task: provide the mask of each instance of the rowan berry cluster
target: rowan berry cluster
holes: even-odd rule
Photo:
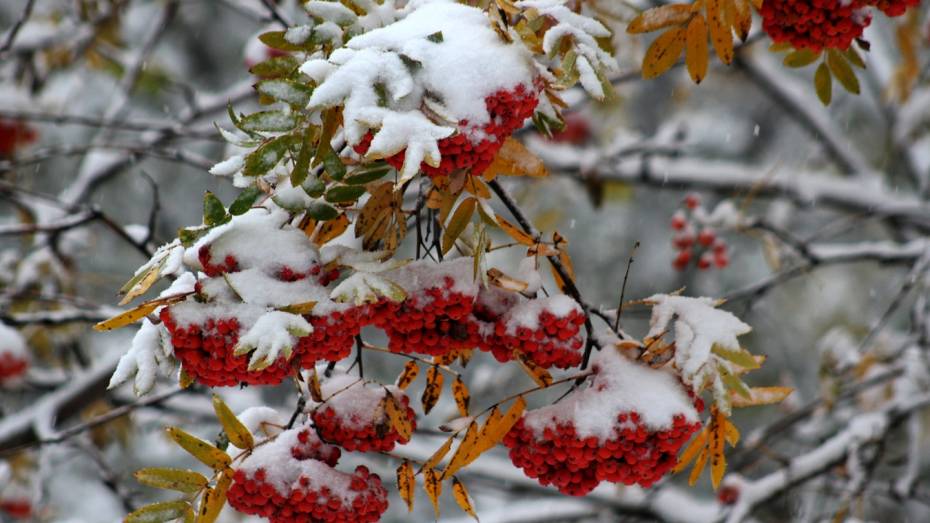
[[[360,379],[345,375],[327,379],[322,392],[326,401],[313,410],[311,416],[319,436],[327,442],[339,445],[349,451],[365,452],[369,451],[386,452],[392,450],[397,443],[404,444],[410,441],[399,434],[387,418],[383,403],[389,393],[398,401],[411,425],[415,430],[416,424],[416,414],[409,406],[409,398],[397,387],[366,383]]]
[[[339,458],[339,450],[321,442],[311,428],[295,428],[281,433],[275,439],[255,448],[254,452],[243,460],[235,472],[227,496],[229,504],[239,512],[263,517],[274,523],[291,523],[296,521],[346,523],[366,523],[378,521],[388,506],[387,493],[379,477],[363,466],[356,467],[354,473],[349,474],[333,469]]]
[[[729,264],[728,246],[726,242],[705,219],[707,215],[701,204],[700,198],[692,193],[684,199],[684,208],[676,212],[672,217],[670,225],[675,232],[672,243],[677,252],[672,264],[676,270],[683,271],[692,263],[700,270],[706,270],[715,267],[719,269],[726,268]]]
[[[695,400],[669,375],[626,360],[620,354],[606,354],[601,352],[592,368],[594,374],[588,388],[574,391],[559,403],[527,412],[505,437],[503,442],[510,450],[510,459],[530,477],[545,485],[553,485],[563,493],[579,496],[591,491],[602,481],[649,487],[674,467],[679,449],[701,426],[694,407],[702,407],[700,400]],[[649,389],[655,385],[655,393],[669,386],[670,404],[655,407],[664,413],[659,416],[650,411],[649,401],[662,402]]]
[[[871,23],[871,15],[867,8],[869,2],[864,0],[768,0],[762,4],[761,13],[764,31],[776,42],[789,42],[797,49],[806,48],[816,52],[826,48],[845,50],[849,47],[853,40],[862,36],[863,30]]]
[[[24,375],[29,365],[29,360],[17,354],[10,352],[0,352],[0,383],[9,380],[15,379]]]
[[[0,384],[7,382],[15,382],[25,374],[30,364],[29,352],[28,352],[25,341],[21,335],[17,330],[0,322]]]
[[[478,128],[465,119],[458,122],[458,133],[438,141],[441,158],[440,163],[436,168],[425,163],[420,164],[420,170],[429,177],[447,176],[458,170],[464,170],[475,176],[482,174],[490,164],[507,137],[523,126],[524,121],[532,115],[538,103],[538,86],[528,87],[521,83],[511,90],[500,90],[486,97],[485,104],[489,117],[489,122]],[[384,159],[397,170],[402,168],[405,158],[405,150]],[[369,132],[354,148],[358,154],[366,154],[374,137]]]
[[[883,12],[886,16],[895,17],[902,15],[910,8],[919,5],[920,0],[874,0],[872,5]]]

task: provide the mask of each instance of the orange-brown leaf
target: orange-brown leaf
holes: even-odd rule
[[[433,469],[426,469],[424,472],[424,488],[434,508],[435,517],[438,519],[440,514],[438,499],[441,493],[442,484],[439,474]]]
[[[414,488],[415,484],[413,468],[411,462],[405,459],[398,468],[396,472],[397,486],[400,497],[404,500],[408,507],[408,511],[412,512],[414,504]]]
[[[794,391],[789,387],[772,386],[774,387],[753,387],[748,389],[750,394],[749,398],[739,395],[731,393],[731,403],[733,407],[746,407],[773,404],[781,402]]]
[[[540,178],[547,176],[548,172],[543,162],[515,138],[510,137],[505,140],[486,172],[496,175],[526,176]]]
[[[462,201],[455,210],[444,229],[442,239],[442,252],[446,253],[452,248],[456,241],[470,222],[476,206],[477,200],[473,197],[469,197]]]
[[[704,17],[699,14],[692,19],[687,28],[686,43],[686,65],[690,76],[695,83],[699,85],[706,76],[709,60],[708,37],[707,26]]]
[[[649,9],[643,12],[633,20],[629,24],[626,29],[627,33],[634,34],[650,32],[672,25],[678,25],[686,23],[691,15],[691,5],[685,4],[671,4]]]
[[[413,432],[412,422],[408,416],[405,408],[397,399],[394,395],[386,391],[385,413],[388,419],[401,438],[409,441]]]
[[[680,455],[677,463],[673,470],[674,473],[679,473],[684,470],[691,461],[697,456],[699,452],[705,448],[707,441],[707,430],[701,430],[684,451]]]
[[[311,368],[311,371],[308,383],[308,387],[311,398],[314,402],[318,403],[322,403],[324,400],[322,393],[320,380],[315,368]]]
[[[643,60],[642,71],[642,76],[647,79],[655,78],[667,71],[677,62],[685,47],[687,33],[685,29],[676,27],[669,29],[656,38],[647,50]]]
[[[724,452],[725,435],[726,429],[725,423],[726,417],[718,410],[713,408],[713,414],[712,423],[710,429],[708,449],[710,454],[711,468],[711,477],[713,488],[717,489],[726,469],[726,458]]]
[[[718,56],[724,63],[728,64],[732,63],[734,57],[733,40],[732,30],[726,21],[726,17],[723,0],[707,0],[706,7],[707,19],[711,40]]]
[[[423,406],[424,414],[428,414],[439,400],[441,394],[444,377],[441,373],[439,367],[434,365],[427,370],[426,379],[426,386],[421,397],[421,401]]]
[[[468,409],[470,401],[470,394],[466,385],[461,376],[457,376],[452,385],[452,390],[455,401],[460,414],[460,415],[464,417],[469,415]]]
[[[443,470],[442,479],[449,478],[464,466],[471,462],[478,455],[474,452],[479,436],[477,422],[472,421],[469,425],[463,438],[446,468]]]
[[[547,369],[538,365],[521,353],[520,352],[518,360],[522,368],[533,381],[540,387],[547,387],[552,384],[553,378]]]
[[[456,502],[462,510],[472,517],[477,521],[478,519],[473,503],[465,487],[457,478],[453,477],[452,482],[453,495]]]
[[[450,449],[455,438],[450,436],[446,441],[423,465],[422,470],[433,469],[438,465],[447,454]]]
[[[346,231],[350,223],[348,216],[344,213],[335,219],[324,222],[320,228],[315,238],[315,243],[321,246],[341,235]]]
[[[405,366],[401,374],[397,379],[396,386],[402,389],[406,389],[417,378],[419,371],[419,366],[415,360],[410,360]]]
[[[504,218],[497,214],[496,221],[502,230],[515,241],[526,246],[531,247],[537,243],[534,238]]]

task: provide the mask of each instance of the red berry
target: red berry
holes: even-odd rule
[[[711,267],[713,260],[709,253],[703,253],[699,258],[697,262],[697,268],[701,270],[705,270]]]
[[[725,252],[723,253],[716,253],[714,256],[714,264],[717,268],[721,269],[726,268],[729,264],[729,258]]]
[[[684,200],[685,206],[689,209],[693,210],[697,208],[701,203],[701,199],[699,195],[692,193],[685,196]]]
[[[671,221],[671,225],[672,229],[677,230],[682,230],[687,225],[687,221],[683,213],[677,211],[672,217]]]
[[[902,15],[911,7],[919,5],[920,0],[875,0],[873,5],[880,10],[886,15],[890,17],[896,17]]]
[[[716,238],[716,234],[713,229],[709,228],[703,228],[698,235],[697,240],[699,244],[705,247],[710,246],[714,242]]]
[[[847,49],[854,39],[861,37],[864,29],[871,22],[871,16],[866,8],[867,0],[767,0],[762,5],[761,14],[763,21],[763,28],[775,42],[788,42],[798,49],[807,48],[816,52],[824,48]]]
[[[673,261],[673,266],[675,269],[680,271],[685,270],[690,262],[692,255],[691,249],[686,249],[681,251],[680,251]]]

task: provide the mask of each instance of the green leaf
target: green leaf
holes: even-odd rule
[[[327,173],[333,180],[340,180],[346,175],[346,168],[342,161],[329,144],[326,144],[322,151],[322,162]]]
[[[247,156],[244,163],[243,174],[247,176],[257,176],[265,174],[276,165],[282,159],[283,159],[291,141],[290,136],[284,135],[271,140],[265,143]]]
[[[171,501],[156,503],[144,506],[126,516],[123,523],[161,523],[182,518],[193,510],[189,502],[184,500]]]
[[[816,51],[806,48],[802,48],[802,49],[791,52],[784,58],[783,63],[785,66],[795,68],[803,67],[809,65],[818,59],[821,55],[821,51]]]
[[[249,210],[255,202],[263,193],[261,190],[254,186],[247,188],[241,192],[234,202],[230,205],[229,210],[230,214],[237,216],[243,214]]]
[[[313,49],[316,43],[316,39],[312,37],[305,42],[300,44],[294,44],[285,39],[285,31],[271,31],[259,35],[259,40],[267,46],[276,49],[289,52],[298,51],[305,51]]]
[[[343,203],[352,202],[358,199],[361,195],[365,193],[365,188],[362,186],[357,186],[337,185],[329,188],[326,192],[325,197],[326,201],[333,203]]]
[[[193,494],[198,492],[207,486],[208,482],[208,478],[197,472],[189,470],[166,468],[144,468],[135,472],[134,476],[139,483],[155,488],[173,490],[185,493]]]
[[[355,170],[343,181],[350,185],[363,185],[379,179],[383,177],[394,169],[389,165],[385,163],[376,163]]]
[[[270,58],[255,65],[249,69],[250,73],[261,78],[273,78],[290,75],[299,67],[300,61],[295,57],[291,55],[283,55]]]
[[[271,110],[254,113],[246,116],[239,121],[238,128],[246,132],[285,132],[294,128],[298,122],[297,117],[293,114],[285,113],[279,110]]]
[[[314,175],[310,174],[305,181],[301,184],[301,188],[311,197],[316,198],[322,196],[325,191],[325,186],[324,182]]]
[[[230,220],[230,216],[226,211],[226,209],[222,202],[211,192],[207,191],[204,195],[203,204],[204,224],[211,228],[222,224]]]
[[[844,55],[849,62],[855,66],[862,69],[866,69],[866,65],[861,57],[854,47],[850,46],[845,52],[844,50]]]
[[[302,138],[298,141],[299,151],[290,176],[291,186],[296,187],[301,186],[308,176],[313,154],[313,147],[311,147],[317,129],[316,126],[308,125],[304,131]]]
[[[317,201],[311,204],[308,208],[306,212],[308,216],[319,221],[326,221],[331,220],[340,215],[339,211],[326,203]]]
[[[307,105],[314,89],[297,81],[281,79],[271,79],[260,82],[256,85],[256,89],[259,93],[289,104],[302,107]]]
[[[722,365],[718,365],[717,367],[720,377],[727,389],[747,399],[752,399],[752,394],[747,385],[744,383],[738,377],[734,375]]]
[[[843,55],[834,49],[829,49],[827,56],[827,64],[833,75],[846,90],[855,94],[860,94],[860,88],[858,80],[852,68]]]
[[[751,353],[744,349],[735,350],[727,348],[719,344],[714,344],[711,351],[716,355],[722,358],[748,370],[751,370],[760,368],[759,362],[755,359]]]
[[[437,32],[431,34],[426,37],[429,41],[436,43],[441,43],[445,40],[441,31],[437,31]]]
[[[825,63],[821,63],[817,69],[814,77],[814,81],[816,92],[820,100],[825,106],[830,104],[832,97],[832,78],[829,69]]]
[[[445,228],[442,238],[442,249],[443,253],[448,252],[453,246],[455,242],[465,229],[470,221],[476,205],[477,201],[474,197],[469,197],[463,201],[456,209]]]
[[[209,232],[209,228],[200,226],[200,227],[181,228],[178,232],[178,237],[184,247],[190,247],[198,240]]]
[[[230,119],[231,123],[238,128],[240,123],[240,118],[236,114],[232,106],[231,102],[227,102],[227,112]]]

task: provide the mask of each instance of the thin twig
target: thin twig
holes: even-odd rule
[[[620,330],[622,309],[625,298],[625,292],[631,267],[634,261],[634,256],[641,243],[637,240],[634,245],[629,256],[623,280],[618,304],[613,329],[616,333]]]

